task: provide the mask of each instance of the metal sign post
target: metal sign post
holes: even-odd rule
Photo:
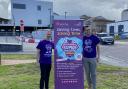
[[[22,37],[21,36],[22,47],[22,51],[23,49],[23,45],[24,37],[23,39],[24,27],[24,21],[22,20],[20,20],[20,29]]]

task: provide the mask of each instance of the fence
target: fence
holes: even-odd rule
[[[19,42],[16,38],[16,36],[21,35],[19,33],[7,32],[0,32],[0,43],[19,43]]]
[[[26,33],[28,32],[22,33],[22,36],[20,32],[14,32],[16,33],[12,32],[0,32],[0,43],[22,43],[22,40],[16,39],[20,37],[21,39],[21,37],[24,38],[28,38],[32,36],[31,33]]]

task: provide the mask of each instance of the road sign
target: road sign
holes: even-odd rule
[[[24,31],[24,21],[22,20],[20,20],[20,31]]]

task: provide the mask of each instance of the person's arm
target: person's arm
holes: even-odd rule
[[[37,63],[39,63],[40,55],[40,51],[42,46],[41,42],[43,41],[40,41],[37,46],[36,48],[37,50],[36,55],[36,59]]]
[[[40,53],[40,49],[37,49],[37,53],[36,57],[37,63],[39,63]]]
[[[52,43],[52,56],[54,56],[54,43]],[[54,60],[54,57],[52,57],[52,60]]]
[[[98,44],[96,48],[97,58],[96,59],[98,63],[100,59],[100,45]]]

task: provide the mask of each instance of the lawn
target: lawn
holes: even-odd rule
[[[98,69],[96,70],[98,70],[97,77],[98,75],[97,80],[97,89],[128,89],[128,68],[112,67],[114,66],[104,65],[99,65]]]
[[[40,78],[39,71],[39,66],[36,66],[38,65],[33,63],[31,64],[23,64],[12,66],[0,66],[0,89],[40,89],[38,88],[39,86],[39,76]],[[100,64],[98,68],[97,79],[97,89],[128,89],[128,70],[127,68],[123,68],[115,67],[107,65]],[[50,79],[50,89],[54,89],[54,79],[53,70],[52,68]]]

